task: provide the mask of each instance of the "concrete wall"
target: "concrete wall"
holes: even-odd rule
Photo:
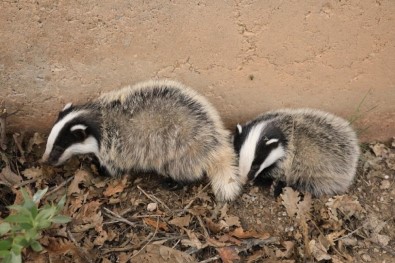
[[[9,111],[19,110],[10,120],[10,130],[21,130],[48,132],[59,110],[68,102],[83,102],[96,97],[102,92],[154,77],[165,77],[179,80],[201,92],[218,108],[229,128],[239,121],[245,121],[264,111],[282,107],[315,107],[333,112],[345,117],[351,116],[366,95],[359,111],[363,113],[355,125],[364,131],[361,135],[362,139],[386,139],[395,135],[395,0],[322,0],[281,1],[277,0],[225,1],[111,0],[23,0],[19,1],[1,0],[0,6],[0,96],[6,101]]]

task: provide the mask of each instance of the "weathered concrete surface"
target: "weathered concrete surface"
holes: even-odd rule
[[[0,96],[6,101],[9,111],[20,110],[10,118],[10,130],[22,130],[47,132],[60,109],[69,101],[83,102],[96,97],[102,92],[154,77],[165,77],[179,80],[201,92],[216,106],[229,126],[253,117],[266,110],[284,107],[315,107],[333,112],[345,117],[353,115],[361,101],[366,97],[359,109],[363,113],[356,123],[357,128],[365,131],[360,135],[362,139],[386,139],[395,135],[395,4],[393,0],[280,1],[276,0],[226,1],[188,1],[64,0],[13,1],[1,0],[0,5]]]

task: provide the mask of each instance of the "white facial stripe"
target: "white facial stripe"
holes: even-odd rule
[[[60,165],[62,164],[74,155],[77,154],[81,154],[94,153],[97,157],[99,150],[98,143],[96,139],[92,136],[88,136],[82,143],[77,143],[72,145],[65,150],[59,159],[57,164],[55,165]]]
[[[279,139],[271,139],[267,141],[266,144],[267,145],[274,143],[279,141]]]
[[[240,135],[242,132],[242,126],[239,124],[237,124],[237,128]]]
[[[73,126],[70,128],[70,131],[74,131],[79,129],[84,130],[88,127],[87,126],[82,124],[78,124]]]
[[[278,146],[280,147],[276,148],[270,152],[270,153],[261,165],[259,170],[258,170],[254,176],[255,179],[263,170],[271,165],[281,158],[284,157],[285,153],[284,149],[282,146]]]
[[[255,156],[255,152],[257,144],[263,129],[266,125],[266,122],[262,122],[252,127],[247,136],[241,148],[239,156],[239,167],[240,175],[243,179],[247,180],[247,176],[250,169]]]
[[[42,159],[45,161],[47,160],[53,148],[53,145],[60,132],[65,125],[67,123],[78,116],[85,112],[86,111],[75,111],[73,112],[72,112],[67,115],[57,123],[56,123],[52,129],[48,138],[45,152]]]
[[[63,111],[69,109],[72,105],[72,103],[67,103],[62,110]]]

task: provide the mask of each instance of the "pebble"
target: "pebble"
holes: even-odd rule
[[[150,211],[151,212],[156,210],[157,208],[157,203],[149,203],[147,206],[147,211]]]

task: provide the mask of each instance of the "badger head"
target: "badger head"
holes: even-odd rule
[[[45,152],[42,158],[42,162],[57,166],[62,164],[74,155],[79,154],[93,153],[97,154],[98,152],[100,136],[97,120],[88,109],[78,109],[73,107],[71,103],[68,103],[60,113],[50,133],[48,138]]]
[[[234,138],[234,146],[239,158],[239,170],[241,178],[247,178],[251,180],[255,179],[264,169],[272,165],[281,158],[285,156],[285,149],[286,141],[284,135],[279,128],[275,127],[273,124],[266,122],[260,122],[256,123],[250,123],[243,126],[239,124],[237,125]]]

